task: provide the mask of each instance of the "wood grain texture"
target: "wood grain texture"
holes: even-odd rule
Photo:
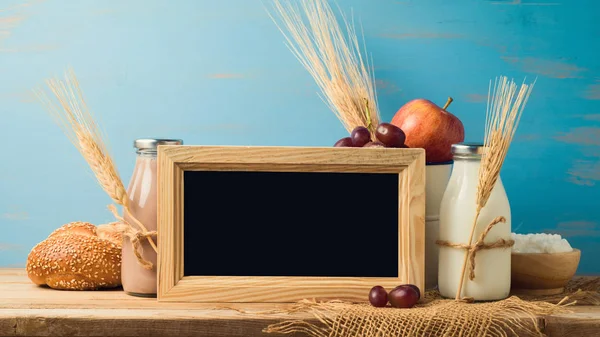
[[[420,173],[425,171],[425,154],[415,159],[400,175],[399,184],[400,182],[399,191],[403,191],[401,195],[399,211],[400,223],[399,233],[401,233],[399,238],[401,253],[399,261],[400,278],[405,282],[416,285],[423,291],[425,283],[424,268],[420,267],[425,265],[425,185],[425,175]]]
[[[278,310],[290,308],[292,304],[280,303],[275,304],[259,303],[186,303],[159,302],[155,299],[128,296],[120,289],[109,291],[61,291],[35,286],[27,277],[24,269],[0,269],[0,336],[179,336],[216,336],[247,337],[268,336],[261,331],[268,325],[290,319],[302,319],[318,325],[318,321],[311,315],[303,312],[282,315]],[[600,307],[570,307],[573,313],[539,318],[548,337],[563,336],[596,336],[600,330]]]
[[[335,299],[339,300],[364,302],[371,287],[379,285],[391,290],[401,282],[398,278],[323,277],[215,277],[191,276],[182,278],[169,293],[176,303],[180,299],[186,302],[206,302],[210,303],[227,302],[233,303],[240,302],[268,303],[283,302],[296,302],[306,298],[321,300]]]
[[[329,299],[340,299],[348,301],[363,301],[370,288],[376,284],[391,288],[401,283],[412,283],[424,290],[425,168],[425,151],[421,149],[302,147],[248,147],[226,146],[160,146],[158,150],[158,212],[159,216],[158,291],[158,301],[187,302],[295,302],[306,298]],[[184,231],[183,206],[184,171],[199,171],[203,170],[218,171],[331,172],[398,173],[399,177],[398,231],[399,235],[399,277],[381,278],[303,277],[183,277],[183,235]]]
[[[235,146],[160,146],[158,151],[182,168],[192,170],[200,164],[215,164],[219,165],[234,164],[261,164],[268,166],[279,164],[292,164],[299,165],[297,172],[303,172],[311,165],[367,165],[375,167],[382,166],[386,167],[393,166],[406,167],[423,154],[423,149],[360,148],[307,147],[249,146],[245,147]],[[211,168],[216,169],[218,165]]]
[[[511,286],[513,292],[536,295],[536,294],[547,295],[561,293],[569,281],[575,274],[580,261],[581,251],[575,248],[572,252],[547,254],[549,253],[515,253],[511,254]]]
[[[174,162],[170,156],[158,156],[157,163],[157,169],[158,183],[157,196],[159,205],[157,214],[158,220],[158,234],[159,254],[157,260],[157,275],[162,275],[162,277],[157,277],[157,294],[166,294],[172,289],[183,276],[183,249],[175,249],[183,246],[183,172],[179,166]],[[175,230],[174,225],[179,223],[182,227]]]
[[[545,327],[544,332],[551,337],[557,336],[566,337],[575,337],[586,336],[584,337],[600,336],[600,307],[596,306],[597,307],[574,307],[572,313],[545,317],[544,322]]]
[[[95,309],[93,315],[84,311],[82,316],[80,311],[66,310],[47,311],[33,311],[10,313],[4,318],[0,310],[0,336],[51,336],[55,337],[62,336],[78,337],[83,336],[164,337],[248,337],[269,336],[262,332],[263,328],[282,320],[275,318],[263,319],[239,317],[235,318],[234,313],[230,311],[231,320],[225,325],[222,318],[206,315],[200,319],[196,317],[187,317],[180,315],[167,315],[162,311],[143,312],[136,315],[116,316],[124,312],[109,310],[104,316]],[[203,315],[203,312],[193,312],[194,315]],[[16,317],[12,315],[22,315]]]

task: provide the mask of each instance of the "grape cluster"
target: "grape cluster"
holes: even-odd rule
[[[350,137],[346,137],[339,140],[334,144],[334,147],[377,147],[382,148],[386,147],[391,148],[407,148],[405,141],[406,137],[404,132],[401,129],[394,125],[389,123],[380,123],[376,129],[375,135],[376,139],[372,141],[370,132],[365,126],[358,126],[352,131]]]
[[[380,286],[375,286],[370,290],[369,297],[369,302],[375,307],[385,307],[389,300],[390,306],[397,308],[411,308],[417,303],[421,296],[419,288],[411,284],[404,284],[394,288],[388,294],[384,288]]]

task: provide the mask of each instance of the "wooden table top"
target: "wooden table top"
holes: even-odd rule
[[[209,304],[187,303],[160,303],[153,299],[147,299],[128,296],[122,290],[80,292],[68,291],[59,291],[35,286],[28,279],[23,269],[0,269],[0,336],[206,336],[214,337],[229,336],[270,336],[261,331],[269,325],[288,319],[302,319],[314,322],[314,318],[307,313],[281,314],[265,314],[264,311],[285,308],[287,304]],[[600,336],[600,306],[576,306],[571,308],[575,313],[556,315],[542,318],[547,336]]]

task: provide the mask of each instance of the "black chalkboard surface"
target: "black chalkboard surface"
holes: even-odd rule
[[[399,186],[397,173],[268,172],[220,171],[184,171],[183,181],[184,276],[292,276],[351,277],[398,277]]]

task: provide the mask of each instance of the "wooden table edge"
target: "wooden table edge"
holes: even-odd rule
[[[291,314],[264,312],[274,309],[290,308],[291,304],[224,304],[174,303],[160,303],[153,299],[141,299],[125,295],[122,291],[90,292],[67,292],[38,287],[29,282],[23,269],[0,269],[0,336],[175,336],[179,337],[192,336],[269,336],[261,331],[269,325],[287,320],[301,319],[318,325],[319,321],[309,313],[304,312]],[[558,314],[538,318],[538,322],[548,336],[591,336],[600,335],[600,306],[570,306],[572,313]]]

